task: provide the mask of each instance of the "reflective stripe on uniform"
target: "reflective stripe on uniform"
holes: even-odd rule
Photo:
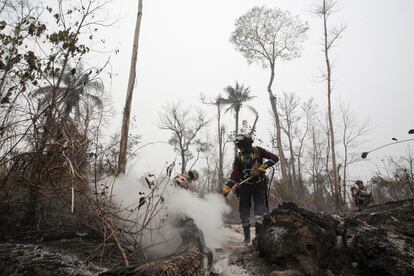
[[[263,216],[255,216],[255,222],[262,224],[263,222]]]

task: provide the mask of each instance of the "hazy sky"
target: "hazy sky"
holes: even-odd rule
[[[277,94],[283,91],[294,92],[303,100],[313,97],[321,108],[326,109],[326,85],[319,80],[324,64],[321,50],[322,20],[311,13],[311,0],[298,0],[261,1],[253,0],[144,0],[142,26],[140,39],[137,82],[133,101],[132,114],[136,116],[138,133],[142,135],[145,142],[168,140],[169,132],[159,130],[156,125],[160,108],[168,102],[180,101],[188,105],[201,106],[199,99],[200,92],[212,98],[223,92],[224,87],[237,81],[249,86],[256,97],[251,103],[259,112],[258,135],[266,141],[272,128],[269,103],[266,88],[270,73],[257,65],[248,65],[244,58],[229,41],[229,37],[234,28],[235,20],[255,5],[264,5],[288,10],[310,24],[308,39],[303,45],[302,57],[292,61],[276,63],[276,79],[273,88]],[[348,25],[345,33],[332,53],[334,65],[334,84],[333,101],[337,107],[340,99],[349,103],[360,119],[369,118],[372,126],[365,149],[368,150],[392,141],[390,137],[409,138],[407,131],[414,126],[414,95],[413,86],[414,60],[414,0],[342,0],[340,4],[340,10],[332,19],[332,25],[342,23]],[[113,28],[106,30],[104,34],[108,47],[118,47],[120,51],[117,55],[111,53],[111,67],[116,76],[113,80],[111,93],[118,116],[113,121],[109,127],[114,130],[119,129],[128,78],[132,42],[138,0],[113,0],[110,13],[120,18]],[[169,145],[158,144],[141,151],[142,157],[134,166],[140,170],[158,170],[168,161],[173,160],[175,155]],[[372,175],[384,156],[394,153],[398,156],[410,143],[371,153],[370,160],[352,165],[353,177],[360,177],[366,180]],[[214,108],[205,107],[212,118],[210,129],[214,131]],[[248,111],[243,111],[241,117],[251,122],[255,119]],[[233,126],[232,116],[227,114],[228,128]]]

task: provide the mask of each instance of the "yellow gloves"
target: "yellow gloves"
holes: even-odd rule
[[[262,164],[258,167],[257,171],[258,169],[259,173],[263,173],[262,174],[266,173],[267,167],[268,169],[267,165],[263,164]]]
[[[252,170],[251,175],[254,176],[260,176],[261,174],[265,174],[266,172],[267,167],[268,169],[267,165],[263,164],[260,165],[260,166]]]
[[[229,186],[225,185],[224,184],[223,191],[223,195],[225,195],[225,196],[230,192],[231,188]]]

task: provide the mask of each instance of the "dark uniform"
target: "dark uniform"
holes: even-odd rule
[[[248,135],[238,135],[236,138],[235,143],[239,149],[239,155],[235,158],[229,182],[224,186],[223,191],[224,195],[227,195],[228,191],[236,184],[252,176],[252,178],[239,187],[236,191],[239,198],[239,211],[244,233],[245,243],[250,241],[250,213],[252,198],[254,205],[254,212],[256,224],[256,233],[258,232],[262,222],[264,214],[268,211],[266,205],[266,191],[267,179],[265,175],[265,172],[267,168],[274,165],[279,159],[276,155],[260,147],[252,147],[253,139]],[[265,163],[263,159],[268,159]]]
[[[371,202],[372,196],[372,192],[368,192],[367,186],[366,188],[361,180],[357,180],[355,183],[357,187],[351,187],[351,193],[354,198],[354,202],[355,204],[360,210],[365,207]]]

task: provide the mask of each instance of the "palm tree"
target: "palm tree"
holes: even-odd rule
[[[226,110],[226,112],[231,110],[234,112],[235,120],[235,136],[239,135],[238,134],[239,128],[239,113],[244,103],[245,103],[253,99],[254,97],[249,95],[251,91],[249,87],[245,87],[244,85],[240,84],[236,81],[234,87],[229,85],[223,90],[227,93],[227,97],[221,99],[222,103],[230,106]],[[235,156],[237,153],[237,149],[235,146]]]
[[[84,72],[82,64],[78,65],[75,73],[65,74],[63,78],[63,82],[66,86],[67,90],[62,94],[62,102],[63,112],[66,116],[70,115],[73,110],[74,112],[75,118],[79,118],[81,109],[80,108],[81,101],[82,97],[89,99],[100,108],[102,108],[102,99],[90,92],[103,92],[104,88],[102,81],[92,80],[90,76],[92,71]]]
[[[102,99],[91,92],[103,92],[104,88],[102,82],[92,79],[91,74],[92,70],[85,71],[82,64],[80,62],[76,67],[65,71],[62,80],[63,86],[58,88],[57,88],[52,85],[42,87],[33,92],[33,96],[41,96],[40,105],[45,106],[50,105],[51,94],[56,92],[56,101],[58,110],[62,113],[66,122],[68,120],[73,112],[75,121],[79,121],[81,116],[81,109],[82,99],[87,98],[100,109],[102,109],[103,105]]]

